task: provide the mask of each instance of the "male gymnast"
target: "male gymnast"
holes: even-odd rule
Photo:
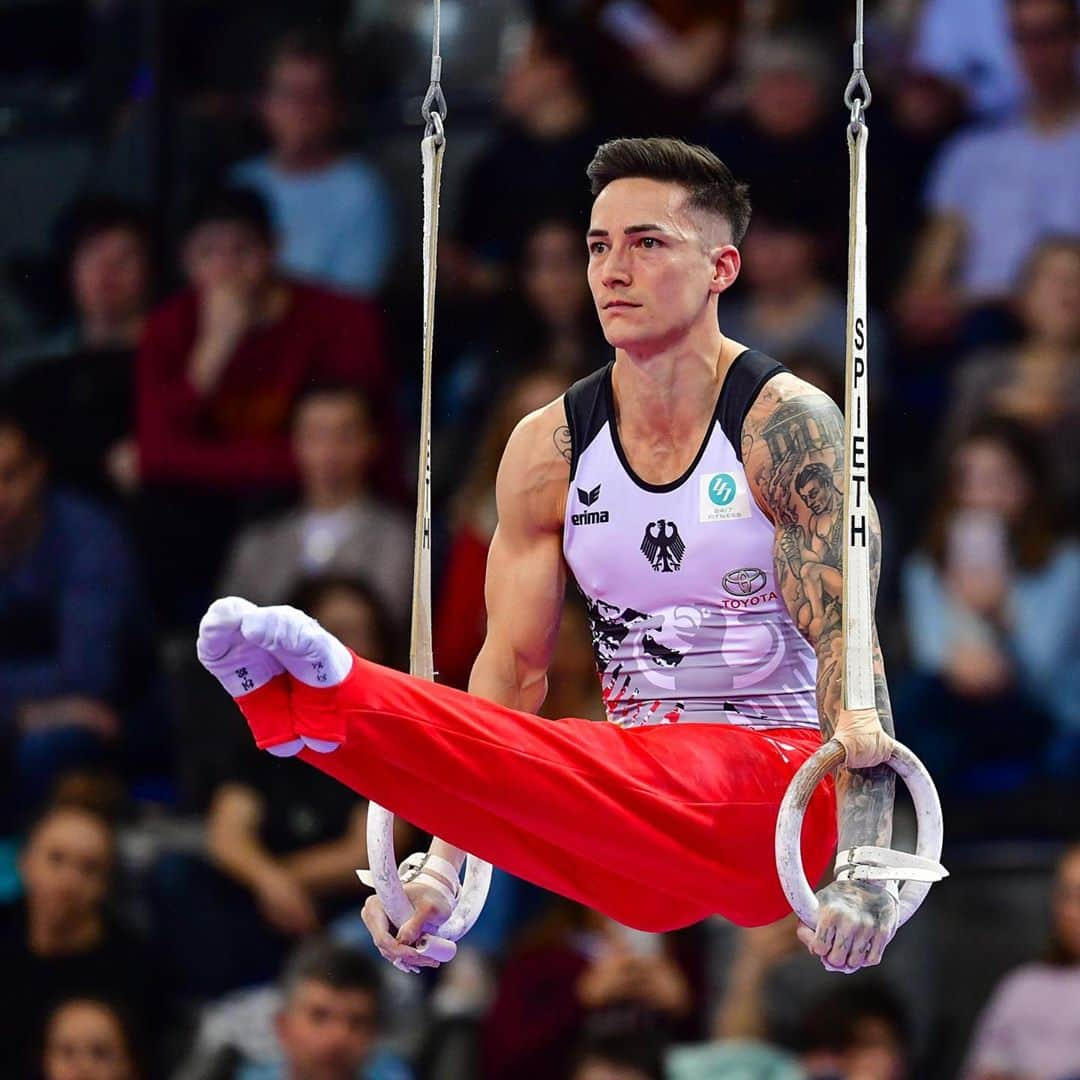
[[[497,481],[498,522],[486,569],[487,635],[465,694],[360,660],[301,611],[226,598],[212,604],[199,629],[198,656],[238,702],[260,747],[281,755],[294,754],[436,836],[421,874],[404,887],[416,914],[396,929],[376,896],[367,900],[362,916],[383,956],[409,969],[437,964],[412,946],[451,912],[465,851],[643,930],[667,931],[717,913],[747,927],[777,920],[789,911],[776,874],[773,839],[779,804],[796,771],[825,737],[844,743],[848,764],[809,803],[802,852],[811,882],[819,878],[837,846],[890,845],[895,775],[887,765],[893,731],[881,649],[874,634],[875,710],[842,709],[840,488],[844,426],[840,410],[826,395],[762,354],[722,335],[717,300],[735,281],[751,209],[746,189],[709,150],[670,139],[620,139],[600,146],[587,171],[595,198],[587,238],[589,286],[614,360],[520,423],[507,444]],[[820,922],[798,930],[801,940],[831,970],[849,971],[878,963],[898,924],[893,885],[837,881],[819,891]],[[569,571],[586,599],[609,723],[538,718]],[[881,527],[872,511],[872,589],[877,592]]]

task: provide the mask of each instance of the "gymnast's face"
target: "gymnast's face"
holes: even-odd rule
[[[670,348],[686,338],[697,326],[716,321],[715,297],[734,283],[740,264],[738,250],[730,244],[730,229],[725,222],[708,214],[685,210],[686,191],[678,184],[631,177],[611,182],[594,201],[588,238],[588,281],[605,336],[611,346],[645,357]]]

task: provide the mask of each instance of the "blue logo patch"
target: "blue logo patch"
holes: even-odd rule
[[[715,475],[709,484],[708,491],[710,500],[717,506],[726,506],[732,502],[735,497],[737,489],[734,478],[729,473],[720,473]]]

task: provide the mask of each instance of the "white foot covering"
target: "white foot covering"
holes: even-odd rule
[[[200,623],[196,648],[198,659],[234,699],[261,688],[284,671],[283,665],[265,650],[247,641],[241,633],[241,622],[245,614],[257,610],[253,603],[238,597],[227,597],[213,601]],[[303,741],[299,738],[267,749],[275,756],[283,757],[295,755],[303,746]]]
[[[242,615],[240,631],[249,644],[265,651],[297,680],[315,688],[330,688],[342,682],[352,668],[352,657],[347,648],[309,615],[289,606],[250,608]],[[312,750],[325,753],[337,748],[338,743],[301,736],[304,743]]]

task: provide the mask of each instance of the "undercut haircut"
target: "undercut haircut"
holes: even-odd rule
[[[688,192],[687,208],[720,216],[730,224],[733,245],[739,246],[746,233],[751,215],[748,185],[735,179],[728,166],[707,148],[672,138],[618,138],[600,145],[586,170],[592,195],[596,197],[614,180],[636,178],[678,184]]]

